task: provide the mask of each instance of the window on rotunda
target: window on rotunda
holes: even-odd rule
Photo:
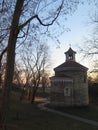
[[[71,54],[69,54],[69,60],[72,60],[73,59],[73,55]]]
[[[70,96],[71,94],[71,89],[67,87],[65,87],[64,90],[64,96]]]

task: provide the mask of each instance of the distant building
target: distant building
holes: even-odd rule
[[[64,63],[55,68],[54,67],[55,75],[56,76],[51,77],[51,94],[50,98],[51,104],[55,105],[64,106],[79,106],[88,105],[89,103],[88,93],[88,89],[87,72],[88,68],[87,68],[80,64],[75,61],[75,56],[76,52],[71,49],[71,46],[67,52],[65,52],[66,60]]]

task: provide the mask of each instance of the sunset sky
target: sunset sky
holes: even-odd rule
[[[57,66],[65,61],[65,57],[64,52],[67,51],[71,43],[71,45],[72,49],[76,51],[77,52],[76,57],[76,61],[80,63],[89,68],[91,67],[91,63],[86,59],[83,60],[81,57],[80,53],[79,55],[79,50],[78,46],[79,48],[80,44],[81,46],[84,40],[84,37],[87,37],[88,38],[91,34],[93,30],[93,24],[91,22],[91,17],[93,17],[96,11],[96,9],[95,5],[91,4],[84,3],[86,4],[84,5],[82,5],[78,6],[78,8],[74,14],[70,16],[69,14],[68,17],[67,21],[64,21],[65,23],[66,28],[70,28],[70,31],[63,33],[59,38],[60,44],[61,42],[60,47],[58,47],[55,45],[50,47],[50,49],[52,53],[51,52],[52,66],[53,68]],[[52,42],[54,41],[50,41],[48,42]]]

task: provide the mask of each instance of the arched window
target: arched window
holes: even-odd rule
[[[73,59],[73,55],[71,54],[69,54],[69,60],[72,60]]]
[[[70,96],[71,94],[71,89],[67,87],[65,87],[64,90],[64,96]]]

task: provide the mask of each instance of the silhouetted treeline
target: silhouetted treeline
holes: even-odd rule
[[[13,82],[12,87],[12,89],[10,90],[17,92],[21,92],[23,88],[23,85],[19,84],[21,85],[15,84]]]

